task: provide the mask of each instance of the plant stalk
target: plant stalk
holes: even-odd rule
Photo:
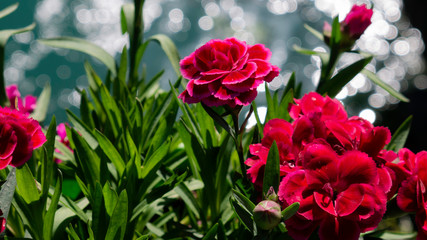
[[[142,42],[143,36],[143,15],[142,17],[143,10],[144,0],[135,0],[134,3],[135,7],[134,18],[134,26],[133,33],[132,37],[131,35],[129,52],[130,56],[129,82],[128,85],[129,83],[130,88],[135,85],[138,79],[138,66],[136,66],[136,61],[137,53],[138,49]]]

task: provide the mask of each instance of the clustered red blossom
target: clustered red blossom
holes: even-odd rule
[[[295,104],[290,106],[290,114],[294,121],[290,123],[282,119],[273,119],[266,123],[264,130],[264,136],[261,143],[250,145],[250,152],[253,156],[244,162],[250,167],[247,173],[257,189],[261,189],[268,152],[274,140],[277,144],[280,158],[280,170],[281,180],[278,195],[283,208],[296,202],[300,202],[300,208],[294,216],[285,222],[290,235],[296,239],[307,239],[315,229],[319,228],[319,235],[321,239],[358,239],[360,233],[372,230],[376,228],[386,210],[386,203],[396,192],[398,186],[405,176],[405,170],[402,165],[392,162],[397,159],[397,154],[383,149],[390,142],[391,136],[390,131],[384,127],[375,127],[368,121],[359,117],[348,117],[343,105],[337,100],[312,92],[295,101]]]
[[[202,102],[208,106],[218,106],[227,105],[231,107],[247,105],[251,103],[257,96],[257,87],[264,82],[270,82],[278,75],[280,69],[276,66],[269,63],[272,52],[261,44],[249,45],[235,38],[229,38],[224,40],[215,39],[208,42],[199,48],[188,56],[181,60],[180,64],[182,75],[189,80],[186,89],[178,96],[186,103],[195,103]]]
[[[33,150],[41,146],[46,142],[46,138],[38,122],[28,116],[28,113],[21,112],[14,109],[0,107],[0,169],[4,169],[9,165],[16,167],[18,167],[22,165],[31,157]]]
[[[18,89],[17,85],[13,84],[7,87],[6,88],[6,93],[10,103],[10,108],[12,109],[16,109],[23,113],[28,113],[30,114],[35,110],[36,106],[37,99],[36,97],[31,95],[27,95],[23,100],[21,97],[21,95]]]
[[[416,154],[405,148],[402,148],[399,152],[400,163],[406,171],[405,172],[405,176],[406,180],[403,181],[397,195],[397,204],[403,211],[416,213],[415,221],[418,228],[417,240],[427,239],[427,194],[426,190],[427,182],[427,151],[422,151]]]

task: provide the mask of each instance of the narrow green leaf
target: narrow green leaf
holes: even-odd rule
[[[397,151],[404,147],[406,141],[409,134],[413,116],[409,116],[399,127],[395,132],[392,137],[390,142],[386,147],[387,150],[392,150]]]
[[[304,27],[317,38],[322,41],[325,39],[323,39],[323,35],[322,33],[318,31],[306,24],[304,24]]]
[[[186,204],[186,205],[197,218],[200,219],[201,216],[203,216],[201,209],[198,203],[193,194],[183,182],[176,187],[175,186],[174,190],[182,199]]]
[[[264,195],[267,193],[270,188],[272,186],[277,194],[278,190],[278,189],[280,181],[280,157],[279,152],[276,141],[273,141],[269,151],[267,161],[264,172],[263,185],[263,191]]]
[[[218,114],[211,108],[206,105],[203,103],[201,103],[201,104],[206,112],[211,116],[214,121],[218,124],[225,130],[230,134],[233,139],[236,139],[236,133],[235,133],[233,128]]]
[[[117,204],[119,198],[116,192],[110,186],[108,182],[104,185],[103,190],[103,195],[104,199],[105,207],[107,213],[110,217],[111,218],[113,214],[113,212]]]
[[[118,77],[122,82],[126,82],[127,67],[128,63],[127,60],[128,58],[127,49],[125,45],[122,50],[122,51],[119,68],[118,73]],[[115,88],[114,90],[116,90]]]
[[[105,239],[108,240],[119,239],[123,239],[125,234],[126,227],[128,216],[128,196],[126,190],[124,190],[120,193],[117,204],[110,219],[110,223],[109,223]]]
[[[163,143],[161,147],[160,147],[154,152],[152,156],[151,156],[145,161],[144,162],[142,168],[141,177],[144,178],[149,174],[152,172],[157,170],[161,163],[161,162],[167,154],[170,147],[170,141],[166,141],[168,142]]]
[[[85,61],[84,66],[87,78],[88,78],[88,83],[90,87],[94,92],[98,92],[99,91],[99,87],[102,85],[102,81],[95,71],[91,65],[88,61]]]
[[[51,94],[51,89],[50,84],[47,84],[40,95],[37,100],[36,107],[34,111],[31,115],[31,117],[40,122],[42,122],[46,117],[50,100]]]
[[[377,238],[387,240],[400,240],[409,239],[413,239],[417,236],[417,232],[407,233],[397,233],[389,231],[379,231],[366,235],[370,237]]]
[[[78,38],[72,37],[60,37],[56,38],[44,39],[37,40],[44,44],[53,47],[69,49],[79,51],[87,54],[98,59],[100,61],[105,64],[112,74],[113,76],[117,76],[116,64],[114,58],[110,54],[100,47],[86,40]]]
[[[125,168],[125,163],[121,156],[114,145],[113,145],[107,137],[103,135],[100,131],[96,129],[94,133],[95,137],[98,141],[99,145],[105,154],[115,166],[120,176],[122,176],[123,172]]]
[[[211,227],[204,237],[203,238],[202,240],[214,240],[216,236],[218,228],[218,223],[215,223],[215,225]]]
[[[300,204],[299,202],[296,202],[292,204],[282,211],[282,217],[284,221],[285,221],[294,215],[298,211]]]
[[[76,115],[69,110],[67,108],[66,113],[67,115],[69,120],[73,125],[75,128],[83,137],[92,149],[96,149],[98,146],[99,145],[97,140],[94,136],[92,132],[87,125],[80,120]]]
[[[56,133],[56,119],[54,115],[49,126],[46,136],[47,141],[44,145],[45,149],[45,153],[46,153],[42,161],[41,172],[41,184],[42,188],[41,197],[43,199],[47,199],[47,197],[49,189],[53,176],[53,164],[54,160],[53,159],[53,155],[55,148],[54,146]]]
[[[58,174],[57,181],[54,193],[51,199],[50,205],[46,214],[44,218],[43,227],[43,235],[44,239],[52,239],[52,231],[55,217],[55,213],[57,210],[58,202],[61,195],[62,187],[62,174],[58,169]]]
[[[256,121],[256,122],[258,129],[258,133],[260,137],[261,140],[263,137],[263,129],[261,121],[259,117],[258,110],[255,100],[254,102],[253,100],[252,105],[253,109]]]
[[[17,167],[16,174],[17,185],[16,189],[17,193],[22,197],[27,204],[29,204],[38,200],[39,200],[39,194],[35,181],[36,181],[33,176],[30,169],[27,164],[26,162],[24,165],[18,168]]]
[[[230,198],[231,205],[233,206],[233,209],[240,221],[244,226],[247,229],[255,235],[256,235],[256,230],[254,227],[254,223],[252,219],[252,213],[249,212],[245,209],[239,204],[238,205],[237,201]]]
[[[8,175],[6,179],[6,182],[1,186],[0,197],[0,208],[3,213],[3,216],[6,220],[8,218],[11,203],[12,203],[16,185],[17,185],[16,174],[16,168],[12,168]]]
[[[365,75],[373,82],[385,90],[391,95],[401,101],[406,102],[408,102],[411,101],[402,94],[394,89],[389,85],[381,80],[376,74],[366,69],[364,69],[360,72]]]
[[[18,2],[16,3],[11,5],[7,7],[0,11],[0,19],[5,17],[14,12],[18,7],[19,3]]]
[[[169,59],[169,60],[177,75],[177,76],[181,76],[179,63],[180,59],[178,51],[175,45],[171,39],[167,36],[162,34],[159,34],[152,36],[146,41],[154,41],[158,43],[161,47]]]
[[[121,13],[121,22],[122,34],[126,33],[127,31],[129,34],[129,36],[133,36],[133,32],[134,26],[133,28],[134,18],[135,8],[134,4],[128,3],[123,5],[122,4]]]
[[[232,195],[237,202],[239,204],[247,211],[252,213],[255,207],[255,205],[251,200],[241,193],[234,189],[232,189]]]
[[[329,80],[325,82],[321,85],[319,86],[318,91],[320,94],[327,94],[332,98],[336,96],[346,84],[354,78],[357,74],[361,72],[364,67],[372,60],[372,56],[370,57],[364,58],[357,61],[348,66],[341,70],[333,77]]]
[[[25,27],[17,29],[13,29],[1,30],[0,33],[0,47],[4,47],[11,36],[16,34],[25,32],[30,31],[34,29],[36,25],[37,24],[33,23]]]
[[[293,46],[294,50],[302,54],[309,55],[314,55],[318,56],[322,59],[327,61],[328,57],[329,59],[328,53],[324,52],[321,52],[307,49],[299,47],[300,46],[294,45]]]

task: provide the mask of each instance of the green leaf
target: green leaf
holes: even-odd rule
[[[270,148],[265,168],[263,182],[263,191],[264,195],[267,193],[270,188],[272,186],[277,194],[278,190],[278,189],[280,181],[280,157],[279,152],[276,141],[273,141],[273,143]]]
[[[258,110],[257,106],[255,101],[252,102],[252,106],[254,113],[254,117],[255,115],[256,122],[258,129],[259,135],[262,140],[263,136],[263,129],[262,124],[259,117]]]
[[[412,116],[409,116],[399,127],[395,132],[392,137],[390,142],[386,147],[387,150],[392,150],[397,151],[404,147],[406,141],[409,134],[412,121]]]
[[[91,65],[88,61],[85,61],[84,66],[87,78],[88,78],[88,82],[90,87],[94,92],[98,92],[99,91],[99,87],[102,85],[102,81],[95,71]]]
[[[294,45],[293,46],[294,50],[302,54],[308,55],[312,55],[319,56],[323,61],[327,61],[329,57],[327,52],[321,52],[307,49],[299,47],[300,46]]]
[[[177,76],[181,76],[179,62],[180,60],[179,53],[175,45],[171,39],[167,36],[162,34],[159,34],[152,36],[146,41],[154,41],[158,43],[161,47],[167,56],[175,71],[177,75]]]
[[[120,194],[117,204],[110,219],[110,223],[109,223],[105,239],[108,240],[119,239],[123,239],[125,234],[126,227],[128,216],[128,196],[126,190],[123,190]]]
[[[112,217],[113,212],[117,204],[119,198],[116,192],[110,186],[108,182],[104,185],[103,190],[103,194],[105,206],[106,211],[109,216]]]
[[[54,223],[55,216],[55,212],[57,211],[58,202],[61,195],[62,187],[62,174],[58,169],[58,175],[55,190],[53,195],[51,199],[50,205],[46,214],[44,218],[43,227],[43,235],[44,239],[51,239],[52,237],[52,230]]]
[[[256,228],[254,228],[254,223],[252,219],[252,213],[243,208],[240,204],[238,204],[236,200],[233,200],[233,198],[230,198],[231,205],[233,206],[233,209],[240,221],[244,226],[247,229],[255,235],[256,235]]]
[[[376,74],[366,69],[364,69],[360,72],[365,75],[373,82],[385,90],[392,96],[396,98],[401,101],[406,102],[407,102],[411,101],[402,94],[394,89],[389,85],[381,80]]]
[[[0,19],[5,17],[14,12],[18,7],[19,3],[18,2],[16,3],[11,5],[7,7],[0,11]]]
[[[56,128],[56,119],[54,115],[49,126],[46,136],[47,141],[44,145],[45,149],[45,153],[46,153],[43,159],[41,169],[42,169],[41,174],[41,184],[42,188],[41,197],[42,199],[46,199],[48,194],[49,188],[52,180],[53,174],[53,165],[54,161],[53,158],[53,154],[55,149],[54,144],[55,144]]]
[[[37,40],[44,44],[53,47],[69,49],[79,51],[87,54],[98,59],[100,61],[105,64],[112,74],[113,76],[117,76],[116,64],[114,58],[110,54],[100,47],[86,40],[78,38],[72,37],[60,37],[56,38],[44,39]]]
[[[377,238],[387,240],[398,240],[409,239],[413,239],[417,236],[417,232],[407,233],[397,233],[389,231],[379,231],[366,235],[370,237]]]
[[[333,77],[329,80],[320,85],[319,84],[318,92],[321,94],[327,94],[332,98],[336,96],[346,84],[354,78],[357,74],[361,72],[364,67],[372,60],[372,56],[366,58],[364,58],[357,61],[341,70]]]
[[[304,24],[304,27],[317,38],[322,41],[324,40],[323,35],[322,33],[318,31],[306,24]]]
[[[182,199],[185,203],[186,205],[196,217],[196,218],[200,219],[203,215],[200,207],[198,203],[193,194],[184,183],[182,183],[180,184],[174,188],[174,190]]]
[[[209,230],[203,238],[202,240],[214,240],[216,236],[218,228],[218,223],[214,223],[216,224],[210,228],[212,229],[209,229]]]
[[[133,26],[134,22],[135,8],[134,4],[127,3],[127,4],[122,5],[121,12],[121,22],[122,34],[126,33],[127,31],[129,34],[129,36],[132,36],[134,27]]]
[[[26,162],[24,165],[18,168],[17,167],[16,174],[17,185],[16,189],[17,193],[22,197],[27,204],[34,202],[39,200],[39,194],[38,190],[36,186],[35,180]]]
[[[36,25],[37,24],[33,23],[25,27],[17,29],[13,29],[1,30],[0,33],[0,47],[4,47],[11,36],[16,34],[25,32],[30,31],[34,29]]]
[[[162,144],[162,146],[157,149],[153,154],[153,155],[149,157],[146,161],[144,161],[142,168],[141,177],[144,178],[149,174],[156,171],[160,166],[161,162],[167,154],[170,147],[170,141],[166,141],[166,142]]]
[[[211,108],[206,105],[203,103],[201,103],[201,104],[206,112],[211,116],[211,118],[225,130],[230,134],[233,139],[236,139],[236,134],[233,128],[218,114]]]
[[[294,215],[298,210],[300,206],[300,203],[298,202],[296,202],[292,204],[282,211],[282,217],[284,221],[285,221]]]
[[[244,209],[249,212],[252,213],[255,207],[255,205],[251,200],[241,193],[234,189],[232,189],[232,194],[233,198],[237,201],[237,203],[243,207],[243,209]]]
[[[8,175],[6,179],[6,182],[1,186],[0,197],[0,208],[3,213],[3,218],[7,219],[9,213],[11,202],[13,201],[13,197],[15,192],[15,188],[17,184],[16,175],[16,168],[12,168]]]
[[[34,111],[31,115],[31,117],[40,122],[42,122],[46,117],[47,112],[51,95],[51,89],[50,84],[47,84],[40,95],[37,100],[36,107]]]
[[[67,108],[66,113],[67,115],[69,120],[73,125],[76,130],[77,130],[79,134],[81,134],[86,141],[92,149],[96,149],[98,146],[99,145],[97,140],[94,136],[92,132],[87,125],[80,120],[76,115],[69,110]]]
[[[115,166],[120,176],[122,176],[123,172],[125,168],[125,164],[124,161],[114,145],[113,145],[107,137],[103,135],[100,131],[96,129],[94,133],[95,137],[98,141],[100,147],[105,154]]]

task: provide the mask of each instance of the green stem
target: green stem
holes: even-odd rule
[[[144,0],[135,0],[134,3],[135,7],[134,20],[134,27],[132,36],[130,36],[130,46],[129,50],[130,54],[130,69],[129,74],[130,72],[129,81],[129,86],[131,87],[135,85],[137,80],[138,80],[138,66],[136,66],[136,58],[138,49],[141,44],[143,37],[143,25],[142,14],[143,10]]]
[[[3,107],[8,105],[9,101],[6,94],[4,76],[4,48],[2,47],[0,47],[0,106]]]

